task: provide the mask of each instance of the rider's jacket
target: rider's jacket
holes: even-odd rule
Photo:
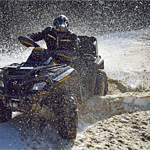
[[[79,47],[77,35],[68,31],[64,37],[62,38],[58,38],[55,33],[53,28],[49,27],[46,28],[46,29],[41,32],[35,33],[34,33],[29,37],[35,41],[45,40],[47,47],[50,50],[57,50],[59,49],[67,51],[78,51]]]

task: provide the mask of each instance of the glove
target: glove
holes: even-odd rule
[[[33,33],[26,35],[32,39],[34,38],[35,34]]]

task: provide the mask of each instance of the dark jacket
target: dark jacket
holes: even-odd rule
[[[37,41],[44,40],[46,43],[48,50],[62,50],[75,52],[76,50],[76,53],[79,49],[78,39],[76,34],[72,33],[69,30],[67,33],[64,37],[60,39],[56,37],[56,35],[54,29],[50,27],[47,27],[46,29],[41,32],[35,33],[34,33],[29,37],[35,41]]]

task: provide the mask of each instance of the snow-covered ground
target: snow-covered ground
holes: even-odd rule
[[[130,31],[118,33],[113,33],[97,36],[98,41],[99,53],[105,61],[105,72],[107,73],[110,82],[109,85],[110,86],[109,95],[102,97],[96,97],[88,101],[83,112],[80,115],[79,122],[78,135],[88,126],[95,123],[99,120],[103,120],[113,115],[120,114],[126,112],[133,112],[137,110],[144,110],[150,109],[150,96],[149,98],[150,74],[150,28],[138,31]],[[0,124],[0,149],[21,149],[44,148],[48,147],[48,149],[70,149],[72,142],[61,138],[50,122],[49,125],[45,125],[36,115],[33,116],[15,113],[13,113],[13,119],[7,122]],[[33,49],[29,48],[27,50],[19,52],[15,51],[8,54],[0,54],[0,67],[7,65],[14,62],[24,62]],[[118,85],[119,82],[124,88],[126,90],[123,92]],[[99,111],[101,104],[106,107]]]

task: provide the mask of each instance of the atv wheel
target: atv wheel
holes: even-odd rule
[[[105,72],[101,70],[98,70],[98,72],[95,86],[94,95],[105,96],[106,95],[108,91],[108,87],[107,76]]]
[[[4,106],[2,100],[0,100],[0,123],[5,122],[11,119],[12,115],[12,113],[11,108],[7,107]]]
[[[59,108],[57,108],[58,124],[58,129],[59,133],[63,138],[70,139],[74,139],[76,137],[76,133],[78,120],[78,116],[77,105],[76,101],[77,101],[74,95],[70,92],[67,92],[63,93],[63,94],[59,100],[60,104],[59,103]]]

